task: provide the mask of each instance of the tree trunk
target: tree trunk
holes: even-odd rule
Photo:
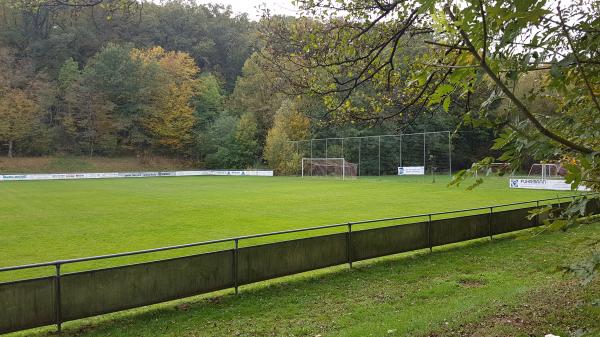
[[[13,140],[9,140],[8,145],[8,157],[11,158],[13,157]]]

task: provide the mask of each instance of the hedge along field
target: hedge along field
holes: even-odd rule
[[[464,187],[447,187],[448,177],[437,177],[433,184],[430,177],[401,177],[363,178],[343,181],[329,178],[261,177],[168,177],[156,178],[57,181],[0,182],[0,266],[6,266],[113,253],[251,234],[359,220],[459,209],[568,195],[568,192],[521,190],[509,189],[507,178],[490,178],[481,186],[472,191],[466,191]],[[203,251],[210,248],[203,247],[177,252],[169,252],[65,266],[66,272],[83,268],[98,267]],[[52,273],[52,268],[10,274],[0,272],[0,280]],[[223,249],[231,245],[221,244],[212,249]],[[281,236],[270,240],[286,239],[291,236]],[[262,240],[255,240],[241,244],[254,244]]]

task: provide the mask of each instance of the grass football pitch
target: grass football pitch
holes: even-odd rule
[[[399,177],[365,178],[344,181],[330,178],[262,177],[167,177],[157,178],[57,181],[0,182],[0,267],[129,251],[258,233],[352,221],[451,210],[554,197],[567,194],[558,192],[510,189],[506,178],[488,178],[484,184],[472,191],[467,191],[464,187],[447,187],[449,177],[437,177],[433,184],[430,177]],[[66,271],[117,263],[126,263],[209,249],[229,247],[225,244],[215,247],[134,257],[122,258],[118,261],[101,261],[79,265],[68,265]],[[25,271],[22,276],[32,276],[31,271]],[[0,280],[6,280],[7,276],[0,273]]]
[[[356,263],[353,269],[339,266],[245,286],[237,296],[230,290],[67,323],[63,335],[68,336],[345,336],[508,336],[543,335],[549,332],[566,335],[575,327],[586,336],[596,336],[600,329],[597,320],[598,310],[592,304],[600,292],[598,279],[583,288],[576,280],[557,271],[557,267],[584,260],[589,254],[593,242],[598,242],[598,223],[562,233],[547,233],[522,240],[513,240],[515,234],[436,248],[432,252],[420,251]],[[227,177],[189,177],[100,180],[18,182],[0,183],[0,265],[11,265],[140,249],[240,235],[358,220],[449,210],[570,195],[558,192],[508,189],[506,179],[492,178],[473,191],[446,186],[449,179],[439,177],[434,185],[430,179],[403,177],[367,178],[345,181],[326,179]],[[14,334],[18,336],[53,336],[53,326]],[[87,263],[68,266],[71,270],[103,266]],[[130,257],[105,263],[128,263],[137,261],[140,257]],[[34,275],[29,271],[1,277],[10,279]],[[149,259],[170,256],[157,254],[144,258]],[[52,269],[38,272],[52,273]]]

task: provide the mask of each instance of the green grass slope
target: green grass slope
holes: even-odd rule
[[[600,279],[582,287],[570,276],[557,271],[557,267],[586,259],[592,249],[599,249],[600,224],[592,224],[562,233],[548,233],[527,238],[509,236],[434,249],[433,253],[423,251],[358,263],[352,271],[345,267],[338,267],[241,288],[240,295],[226,294],[216,297],[202,297],[75,322],[67,323],[63,335],[87,337],[114,336],[127,337],[174,336],[356,336],[438,336],[543,336],[548,333],[563,336],[600,336],[600,307],[592,303],[600,297]],[[50,334],[49,329],[33,335]]]

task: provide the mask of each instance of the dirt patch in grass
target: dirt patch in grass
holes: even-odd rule
[[[453,327],[443,327],[424,336],[431,337],[453,336],[464,337],[484,336],[493,337],[542,336],[548,334],[554,334],[562,337],[575,336],[579,337],[588,336],[597,336],[600,331],[600,309],[595,303],[600,296],[600,279],[596,278],[592,283],[585,286],[580,285],[577,281],[564,281],[535,291],[527,296],[523,302],[515,307],[511,307],[500,304],[499,309],[493,314],[478,321]],[[460,280],[459,284],[466,287],[481,286],[471,280]]]
[[[458,282],[458,283],[461,287],[468,288],[478,288],[483,286],[487,283],[485,280],[477,279],[460,279]]]

